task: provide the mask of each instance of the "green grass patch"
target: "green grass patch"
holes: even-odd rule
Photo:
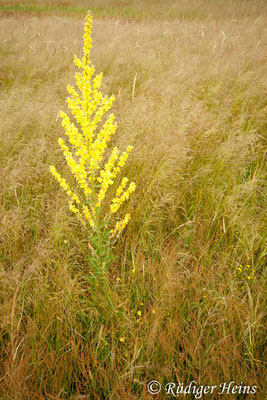
[[[16,5],[6,5],[0,6],[0,12],[7,13],[24,13],[47,14],[56,14],[63,15],[74,16],[78,15],[83,16],[88,12],[88,8],[82,7],[69,6],[53,5],[27,5],[20,4]],[[126,7],[121,8],[119,7],[90,7],[91,11],[95,17],[117,17],[121,18],[142,19],[149,16],[142,11],[134,8]]]

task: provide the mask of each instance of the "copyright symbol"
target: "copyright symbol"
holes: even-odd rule
[[[154,395],[159,393],[161,390],[161,385],[158,381],[154,380],[155,381],[150,381],[147,386],[148,390],[148,391],[150,394],[154,394]]]

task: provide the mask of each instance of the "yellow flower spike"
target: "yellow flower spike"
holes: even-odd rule
[[[82,61],[78,58],[75,56],[74,57],[74,62],[76,66],[80,69],[82,69],[84,67]]]
[[[116,130],[116,124],[113,123],[114,119],[114,115],[112,113],[104,125],[103,129],[98,133],[97,137],[93,143],[92,142],[90,153],[90,170],[99,169],[101,168],[99,166],[103,158],[103,155],[112,134],[114,134]],[[98,181],[102,183],[102,180],[99,176]]]
[[[103,73],[101,73],[97,75],[93,80],[93,89],[95,89],[95,90],[100,88],[101,86],[102,79],[103,75]]]
[[[94,227],[95,225],[95,224],[92,218],[92,215],[89,210],[87,206],[83,205],[83,214],[84,214],[86,219],[88,220],[91,227]]]
[[[131,182],[127,190],[126,189],[120,197],[115,197],[112,201],[113,205],[112,203],[110,207],[110,212],[113,213],[115,213],[123,203],[124,201],[129,199],[130,194],[134,192],[136,188],[136,186],[134,182]],[[123,190],[121,190],[122,185],[121,185],[118,190],[119,192]],[[124,182],[125,184],[125,181]]]
[[[69,205],[70,210],[77,214],[80,214],[79,210],[76,206],[75,208],[73,201],[71,201],[70,200]]]
[[[98,197],[98,201],[96,206],[99,207],[104,199],[108,188],[110,186],[114,183],[114,180],[111,178],[115,178],[111,172],[112,167],[113,168],[114,164],[118,157],[118,148],[116,147],[115,146],[110,157],[104,168],[100,173],[100,177],[99,182],[101,182],[101,186]]]
[[[68,195],[72,197],[72,200],[76,202],[78,205],[80,202],[80,201],[77,195],[71,191],[70,187],[67,183],[65,179],[60,176],[62,175],[59,174],[54,166],[50,166],[50,171],[55,178],[59,183],[62,188],[66,191]]]
[[[83,163],[84,162],[77,164],[73,158],[72,154],[62,138],[58,138],[58,142],[63,151],[64,156],[70,168],[72,173],[75,177],[80,186],[84,191],[85,196],[91,195],[92,191],[91,189],[88,185],[87,180],[87,173],[83,164]]]
[[[121,221],[119,221],[117,222],[115,227],[114,230],[111,231],[111,235],[113,236],[121,234],[120,233],[125,227],[129,221],[130,219],[130,214],[126,214],[125,218]]]
[[[72,86],[68,85],[67,88],[67,89],[69,93],[77,103],[78,104],[82,104],[82,100],[80,98],[78,93],[77,92]]]
[[[118,189],[117,188],[116,195],[114,196],[118,197],[120,196],[128,181],[128,178],[126,177],[124,177],[121,182],[121,184]]]
[[[127,160],[129,154],[130,153],[126,151],[126,152],[123,153],[120,157],[118,164],[119,167],[123,167],[125,164]]]
[[[84,62],[89,65],[91,47],[92,47],[91,31],[92,25],[92,15],[89,11],[85,19],[86,21],[84,29],[84,37],[83,35],[84,41],[83,51],[84,55]]]
[[[90,12],[86,16],[84,31],[83,58],[74,57],[74,63],[79,71],[75,73],[76,89],[68,84],[67,89],[69,96],[66,101],[73,118],[73,121],[64,111],[59,112],[68,143],[62,138],[58,138],[58,143],[61,148],[66,161],[76,181],[76,186],[73,190],[68,182],[59,174],[54,166],[50,166],[50,171],[70,198],[69,205],[70,210],[75,213],[83,225],[88,226],[96,232],[100,240],[103,228],[109,230],[109,240],[119,235],[130,220],[130,214],[126,214],[124,218],[115,223],[115,227],[110,231],[110,226],[113,220],[107,221],[107,217],[112,217],[135,190],[136,186],[134,182],[129,182],[127,177],[123,177],[115,192],[114,198],[110,200],[108,204],[102,204],[108,201],[107,190],[114,184],[121,169],[125,164],[133,146],[127,146],[126,150],[120,154],[118,148],[114,147],[109,157],[106,154],[111,137],[115,134],[117,127],[113,113],[108,114],[116,97],[102,94],[101,85],[103,77],[102,73],[95,74],[95,68],[90,60],[92,44],[91,34],[92,24],[92,16]],[[102,161],[107,159],[107,162]]]

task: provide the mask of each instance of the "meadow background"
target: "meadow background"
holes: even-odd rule
[[[266,334],[264,327],[266,264],[266,150],[267,98],[266,93],[267,5],[265,0],[172,0],[115,1],[109,0],[18,1],[0,1],[0,184],[1,188],[0,275],[0,400],[49,399],[164,399],[164,395],[150,396],[146,384],[154,378],[164,384],[171,381],[188,383],[192,380],[205,385],[234,381],[259,386],[253,399],[264,399],[264,349]],[[68,209],[66,197],[49,172],[49,165],[56,165],[65,177],[69,173],[56,140],[63,132],[58,112],[66,109],[67,84],[74,84],[73,55],[81,56],[84,18],[89,7],[94,14],[92,59],[97,71],[104,73],[104,93],[117,96],[113,108],[118,124],[118,131],[111,143],[123,148],[130,143],[134,148],[125,168],[125,174],[137,183],[137,190],[122,211],[131,213],[133,219],[112,251],[117,255],[110,268],[110,280],[119,313],[111,313],[104,297],[92,292],[87,280],[90,270],[88,235]],[[226,396],[221,399],[245,399],[246,395]]]

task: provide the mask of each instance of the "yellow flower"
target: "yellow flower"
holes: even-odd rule
[[[83,49],[84,57],[84,62],[88,62],[89,61],[91,46],[92,48],[91,32],[92,20],[92,16],[90,12],[89,12],[86,17],[86,21],[85,25],[84,34],[83,39],[84,37],[84,45]]]
[[[68,84],[67,89],[69,96],[66,101],[73,118],[70,118],[63,110],[59,114],[62,120],[62,126],[65,132],[68,142],[60,137],[58,143],[72,174],[76,181],[75,189],[61,176],[54,166],[50,166],[50,171],[70,198],[69,205],[70,210],[76,214],[81,223],[88,226],[97,231],[101,230],[106,217],[105,212],[111,217],[137,188],[133,181],[128,186],[128,177],[123,177],[113,199],[108,204],[101,206],[106,200],[108,190],[115,182],[119,172],[126,162],[133,147],[129,145],[120,155],[119,148],[113,147],[109,159],[105,153],[112,136],[116,133],[117,126],[113,112],[107,115],[116,97],[103,95],[101,91],[103,73],[95,74],[95,68],[90,61],[92,42],[91,36],[92,18],[90,11],[86,17],[84,31],[83,58],[74,57],[74,62],[78,69],[75,77],[77,89]],[[120,234],[130,220],[130,214],[126,214],[124,218],[116,223],[114,229],[110,231],[111,237]]]
[[[130,214],[126,214],[124,219],[121,221],[117,222],[115,227],[111,232],[111,234],[112,236],[119,235],[119,234],[125,227],[129,221],[130,219]]]
[[[85,217],[89,222],[89,223],[91,226],[92,227],[96,226],[95,225],[94,221],[93,220],[92,215],[88,209],[87,206],[83,205],[83,212],[85,216]]]
[[[120,342],[124,342],[123,343],[125,342],[125,338],[124,337],[120,337],[119,341],[120,339]]]
[[[136,187],[135,183],[133,182],[131,182],[127,190],[126,190],[121,194],[123,195],[118,195],[118,193],[120,194],[123,190],[128,180],[126,181],[127,178],[123,178],[122,182],[120,186],[117,191],[116,196],[112,201],[113,205],[112,203],[110,207],[110,212],[113,213],[115,213],[119,208],[125,200],[128,200],[131,193],[135,191]]]
[[[69,203],[69,207],[71,211],[79,215],[80,215],[79,209],[76,207],[75,206],[73,202],[74,201],[70,201]]]
[[[140,316],[142,315],[142,313],[139,309],[139,311],[137,311],[137,315]]]
[[[77,195],[74,193],[72,191],[64,178],[62,178],[60,174],[59,174],[54,166],[50,166],[50,171],[55,178],[59,183],[62,188],[66,191],[69,196],[71,196],[72,200],[76,202],[78,205],[80,202],[80,201]]]

